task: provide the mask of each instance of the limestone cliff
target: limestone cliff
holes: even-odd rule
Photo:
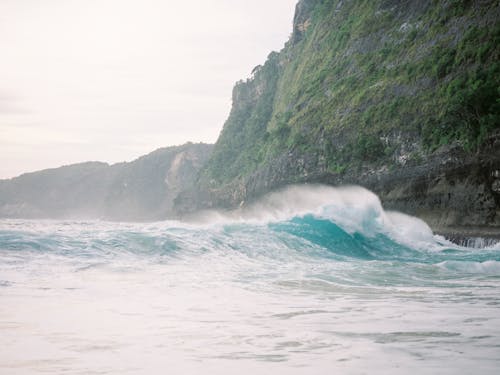
[[[297,5],[292,36],[280,53],[273,52],[264,64],[254,69],[252,78],[238,82],[233,91],[233,107],[208,163],[201,171],[197,189],[181,194],[176,204],[180,210],[211,207],[234,207],[285,184],[301,182],[319,182],[331,184],[358,184],[368,187],[380,195],[385,206],[420,216],[441,232],[462,231],[466,228],[496,233],[500,232],[500,98],[500,4],[493,0],[301,0]]]

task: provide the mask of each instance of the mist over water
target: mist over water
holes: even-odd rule
[[[423,221],[398,213],[384,212],[376,195],[357,187],[338,189],[320,186],[294,187],[270,195],[251,206],[232,213],[204,212],[184,223],[171,221],[145,224],[3,220],[0,224],[0,373],[13,374],[63,373],[68,374],[151,374],[160,373],[269,374],[394,373],[445,374],[468,373],[496,374],[500,368],[500,245],[476,250],[457,246],[435,235]]]

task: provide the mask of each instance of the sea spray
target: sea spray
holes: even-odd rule
[[[384,211],[379,197],[367,189],[357,186],[332,187],[318,184],[292,185],[275,192],[266,195],[257,202],[233,211],[205,211],[194,217],[190,217],[190,221],[199,224],[228,224],[238,222],[261,224],[284,221],[308,215],[330,221],[351,235],[356,233],[371,237],[377,234],[384,234],[390,236],[399,242],[408,244],[412,247],[421,246],[428,247],[437,245],[431,229],[425,222],[417,218],[397,212]]]

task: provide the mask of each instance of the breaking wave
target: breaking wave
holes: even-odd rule
[[[475,249],[457,246],[434,234],[422,220],[398,213],[384,211],[377,196],[359,187],[337,189],[321,186],[293,187],[268,195],[256,203],[232,212],[204,212],[187,222],[169,221],[145,224],[99,222],[0,220],[0,373],[31,373],[120,373],[147,374],[168,371],[185,374],[281,373],[294,374],[364,373],[397,374],[402,367],[407,372],[453,374],[459,372],[473,373],[480,357],[483,373],[498,373],[500,251],[498,247]]]

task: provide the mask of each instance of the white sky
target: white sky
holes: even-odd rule
[[[292,21],[296,0],[39,0],[0,0],[0,178],[8,178],[29,171],[89,160],[115,162],[134,159],[157,148],[191,141],[215,142],[230,109],[232,87],[237,80],[248,77],[253,67],[263,63],[271,50],[281,50],[292,30]]]

